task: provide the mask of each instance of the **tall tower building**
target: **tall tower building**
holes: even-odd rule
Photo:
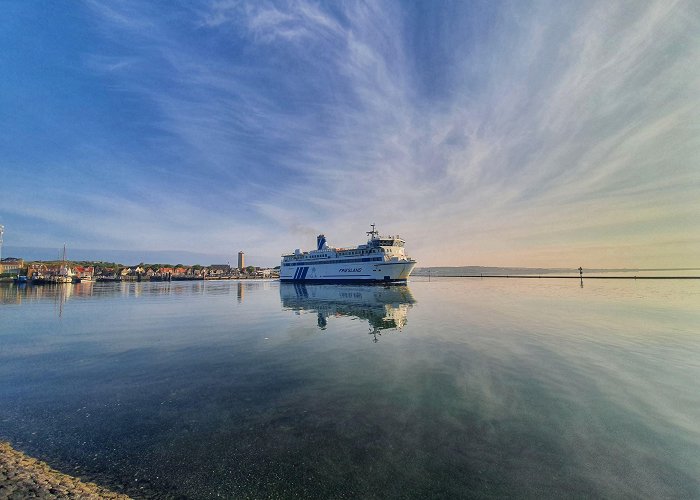
[[[245,268],[244,257],[244,253],[243,251],[239,251],[238,254],[238,268],[239,270],[243,270]]]

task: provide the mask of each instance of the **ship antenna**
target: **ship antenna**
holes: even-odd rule
[[[375,224],[373,223],[371,224],[372,230],[366,233],[372,238],[370,239],[374,239],[374,235],[378,235],[378,231],[375,230]]]

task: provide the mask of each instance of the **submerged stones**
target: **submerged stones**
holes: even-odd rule
[[[20,452],[13,449],[8,443],[0,442],[0,500],[9,500],[31,498],[61,498],[100,499],[129,499],[126,495],[110,491],[93,483],[84,482],[79,479],[57,471],[51,468],[48,464],[27,456]]]

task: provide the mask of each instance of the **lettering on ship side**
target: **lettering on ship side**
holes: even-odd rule
[[[362,270],[362,268],[342,268],[338,271],[347,273],[350,272],[361,272]]]

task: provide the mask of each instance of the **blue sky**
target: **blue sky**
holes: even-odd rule
[[[283,251],[312,247],[320,231],[335,245],[360,244],[371,221],[386,233],[399,233],[420,265],[466,265],[579,267],[700,267],[700,3],[691,1],[421,2],[240,2],[236,1],[160,2],[88,0],[71,2],[5,1],[0,29],[0,165],[2,180],[0,223],[5,225],[5,246],[139,250],[172,250],[234,256],[242,248],[256,265],[274,265]]]

